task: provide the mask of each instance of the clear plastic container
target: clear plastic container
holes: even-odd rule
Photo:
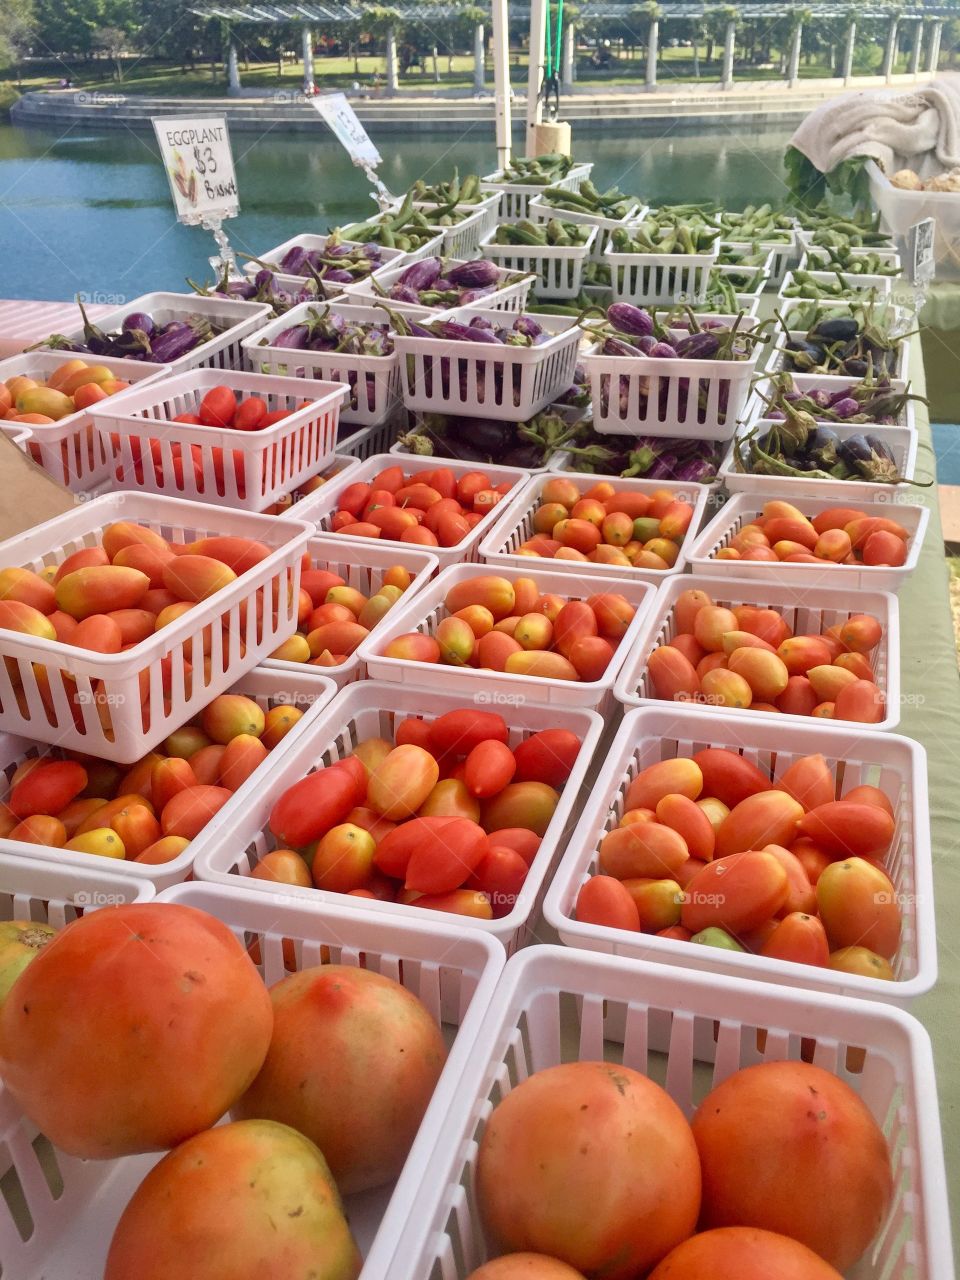
[[[230,687],[295,631],[301,553],[313,531],[310,525],[288,516],[269,516],[212,507],[163,496],[120,492],[103,494],[0,544],[0,566],[21,566],[38,571],[61,562],[78,549],[98,545],[105,526],[120,520],[145,525],[172,541],[187,542],[208,536],[229,535],[259,540],[270,550],[266,558],[153,635],[117,654],[105,654],[22,633],[0,629],[0,730],[122,763],[132,763]],[[210,655],[204,655],[204,633],[209,627]]]
[[[894,1193],[890,1213],[873,1247],[848,1274],[850,1280],[953,1280],[950,1220],[932,1051],[928,1034],[916,1019],[894,1008],[813,992],[794,992],[765,984],[548,946],[527,949],[508,962],[451,1110],[437,1139],[417,1204],[398,1239],[386,1280],[465,1280],[489,1256],[473,1192],[479,1145],[493,1107],[530,1074],[564,1062],[605,1060],[632,1068],[662,1084],[688,1118],[709,1091],[739,1069],[764,1061],[809,1060],[848,1083],[860,1096],[886,1135],[892,1158]]]
[[[250,871],[277,842],[267,826],[272,808],[284,791],[312,771],[349,755],[360,741],[379,736],[392,743],[397,723],[412,715],[429,722],[450,711],[476,706],[502,714],[508,726],[510,747],[544,729],[568,729],[581,739],[580,751],[514,906],[506,915],[489,921],[390,902],[363,900],[363,908],[379,914],[419,921],[426,930],[439,919],[481,931],[499,940],[509,952],[537,938],[534,933],[545,888],[574,827],[581,794],[605,725],[597,714],[584,709],[539,705],[532,701],[473,703],[469,694],[432,691],[426,701],[422,690],[375,681],[349,685],[330,703],[307,737],[301,734],[295,747],[276,759],[270,774],[257,789],[257,800],[233,809],[195,863],[196,879],[233,887],[255,884],[269,895],[306,902],[319,901],[331,910],[356,901],[334,892],[248,879]]]
[[[305,667],[296,673],[282,672],[261,667],[244,675],[228,692],[249,696],[265,711],[276,706],[293,706],[303,711],[303,716],[264,762],[236,792],[224,809],[231,811],[245,808],[251,797],[261,786],[265,767],[281,752],[290,748],[315,722],[320,712],[336,693],[336,683],[315,667]],[[39,863],[53,865],[64,878],[72,877],[87,868],[116,870],[118,877],[159,890],[184,880],[191,875],[196,854],[206,846],[215,824],[214,818],[176,858],[161,864],[145,864],[130,860],[115,860],[85,852],[0,838],[0,857],[7,856],[28,865]],[[5,800],[14,771],[23,761],[46,756],[45,744],[3,733],[0,737],[0,802]]]
[[[896,728],[900,717],[900,657],[898,601],[895,595],[881,591],[849,590],[839,586],[808,586],[765,582],[725,575],[721,578],[696,574],[671,577],[660,587],[617,678],[615,695],[627,707],[653,705],[660,707],[676,705],[657,698],[647,670],[647,661],[652,650],[676,636],[675,603],[684,590],[701,589],[717,604],[732,609],[744,604],[774,609],[786,619],[795,635],[817,634],[857,613],[866,613],[876,618],[883,629],[880,643],[867,657],[873,671],[874,681],[885,695],[885,716],[879,723],[861,726],[870,731]],[[781,733],[806,722],[806,717],[725,707],[716,710],[735,722],[758,719],[778,725]],[[830,721],[847,728],[853,722]],[[676,704],[680,709],[697,703]]]
[[[209,884],[183,884],[167,890],[161,897],[210,913],[228,925],[244,947],[263,958],[258,966],[268,986],[287,976],[285,961],[293,951],[297,970],[327,962],[367,968],[401,983],[424,1003],[441,1028],[449,1047],[445,1066],[399,1179],[380,1189],[347,1198],[345,1208],[352,1232],[366,1260],[359,1280],[379,1280],[392,1256],[402,1223],[417,1212],[418,1196],[438,1133],[455,1096],[461,1074],[473,1054],[480,1020],[490,1003],[504,960],[504,951],[493,938],[440,921],[425,929],[419,922],[373,914],[359,909],[269,897],[252,889],[225,889]],[[15,1192],[1,1205],[0,1262],[6,1280],[101,1280],[109,1244],[120,1214],[143,1177],[160,1157],[156,1153],[110,1161],[83,1161],[62,1155],[35,1132],[6,1092],[0,1092],[0,1144],[4,1185]],[[16,1212],[22,1205],[32,1226],[28,1234],[18,1229]]]
[[[869,176],[871,196],[881,215],[884,227],[897,237],[905,237],[912,226],[928,218],[933,218],[935,222],[934,250],[937,276],[942,279],[960,279],[960,192],[913,191],[894,187],[875,161],[867,160],[866,170]]]
[[[902,1004],[932,988],[938,974],[926,754],[911,738],[793,716],[788,734],[773,716],[754,716],[748,723],[723,715],[719,708],[674,707],[662,704],[628,711],[605,758],[545,899],[544,917],[568,946],[661,962],[710,974],[720,973],[841,995]],[[643,769],[664,759],[687,758],[708,747],[729,749],[756,765],[774,784],[798,758],[821,753],[833,776],[837,800],[862,784],[876,785],[889,797],[896,815],[896,831],[882,863],[894,886],[903,919],[901,944],[892,962],[896,982],[666,938],[578,921],[574,912],[580,887],[599,870],[599,845],[606,834],[619,825],[629,784]]]
[[[323,381],[219,370],[197,369],[166,377],[158,383],[124,392],[96,404],[91,413],[117,482],[132,491],[161,494],[250,511],[260,511],[329,464],[334,455],[341,405],[350,388],[339,381]],[[217,386],[227,386],[241,401],[256,396],[266,402],[268,414],[284,410],[287,416],[266,428],[253,430],[227,429],[174,421],[179,414],[195,414],[206,393]]]

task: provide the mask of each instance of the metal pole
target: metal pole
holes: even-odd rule
[[[576,26],[571,20],[566,27],[563,39],[563,49],[561,87],[564,93],[572,93],[575,79]]]
[[[938,67],[942,30],[942,21],[938,20],[932,24],[932,28],[928,50],[928,60],[927,69],[929,74],[936,74]]]
[[[495,122],[498,169],[502,169],[509,163],[512,146],[512,123],[509,52],[508,0],[492,0],[493,63],[495,92]]]
[[[842,76],[845,84],[852,78],[853,68],[853,60],[857,29],[855,21],[850,21],[847,30],[847,34],[844,55]]]
[[[884,57],[882,74],[888,81],[891,77],[895,63],[898,27],[898,18],[894,15],[890,20]]]
[[[792,88],[799,80],[799,71],[802,36],[802,22],[799,22],[794,31],[791,46],[788,70],[788,82]]]
[[[484,88],[485,72],[484,59],[485,55],[484,44],[484,27],[482,23],[477,23],[474,28],[474,93],[481,93]]]
[[[394,94],[398,88],[398,79],[396,33],[395,27],[391,25],[388,29],[386,35],[386,91],[388,95]]]
[[[526,120],[526,156],[531,157],[536,155],[536,128],[542,121],[543,112],[540,92],[544,69],[547,0],[531,0],[530,27],[528,62],[528,82]]]
[[[733,71],[735,48],[736,24],[731,20],[726,26],[723,62],[722,89],[730,89],[733,84]]]
[[[302,30],[303,70],[303,86],[305,94],[311,95],[315,89],[314,76],[313,41],[311,28],[305,24]]]
[[[649,22],[645,82],[648,89],[655,89],[657,82],[657,67],[659,32],[659,21],[655,18]]]
[[[922,18],[915,21],[914,40],[912,49],[909,69],[911,74],[915,77],[919,75],[923,41],[924,25]]]
[[[239,73],[237,49],[233,40],[231,38],[228,48],[228,92],[231,94],[238,94],[241,89],[240,75]]]
[[[435,83],[440,83],[440,76],[438,66],[438,54],[437,45],[432,45],[432,59],[433,79]]]

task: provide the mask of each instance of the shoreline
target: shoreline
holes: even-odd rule
[[[796,123],[822,102],[841,94],[884,87],[907,88],[927,82],[929,75],[897,75],[888,82],[881,77],[860,77],[845,85],[841,79],[804,81],[792,88],[784,82],[741,82],[726,90],[718,86],[679,86],[669,89],[573,93],[562,100],[561,118],[574,125],[577,134],[632,134],[646,137],[660,132],[667,123],[673,131],[695,130],[716,122],[756,128]],[[153,116],[212,113],[225,116],[231,131],[316,132],[319,117],[301,93],[282,90],[266,97],[246,93],[236,96],[159,98],[114,92],[39,90],[26,93],[10,108],[11,123],[29,127],[78,123],[98,128],[150,129]],[[356,112],[371,136],[425,133],[462,133],[478,125],[493,127],[494,97],[406,95],[402,92],[390,98],[350,98]],[[525,130],[525,97],[514,99],[513,134],[522,135]]]

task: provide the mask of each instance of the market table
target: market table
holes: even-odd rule
[[[960,423],[960,282],[937,282],[929,287],[926,301],[920,313],[923,330],[921,338],[927,375],[927,391],[933,407],[934,419],[939,422]]]
[[[897,731],[921,741],[928,754],[931,829],[939,949],[939,978],[934,990],[911,1005],[910,1010],[923,1022],[933,1039],[949,1191],[955,1213],[960,1202],[960,1063],[957,1059],[958,1009],[960,1005],[960,937],[953,936],[953,927],[960,919],[960,683],[948,590],[948,570],[944,555],[937,487],[912,491],[910,500],[928,505],[932,516],[917,568],[900,593],[902,714]],[[915,420],[921,440],[916,477],[925,481],[936,476],[928,413],[918,401]],[[915,392],[926,395],[926,380],[918,336],[912,343],[911,379]],[[958,320],[960,316],[960,289],[957,285]]]

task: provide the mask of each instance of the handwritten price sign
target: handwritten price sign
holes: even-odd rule
[[[322,95],[311,99],[311,103],[350,155],[356,165],[365,168],[375,168],[382,162],[382,158],[344,94],[336,93]]]
[[[187,224],[208,223],[235,216],[239,210],[239,200],[227,124],[224,118],[159,118],[153,122],[179,220]]]

